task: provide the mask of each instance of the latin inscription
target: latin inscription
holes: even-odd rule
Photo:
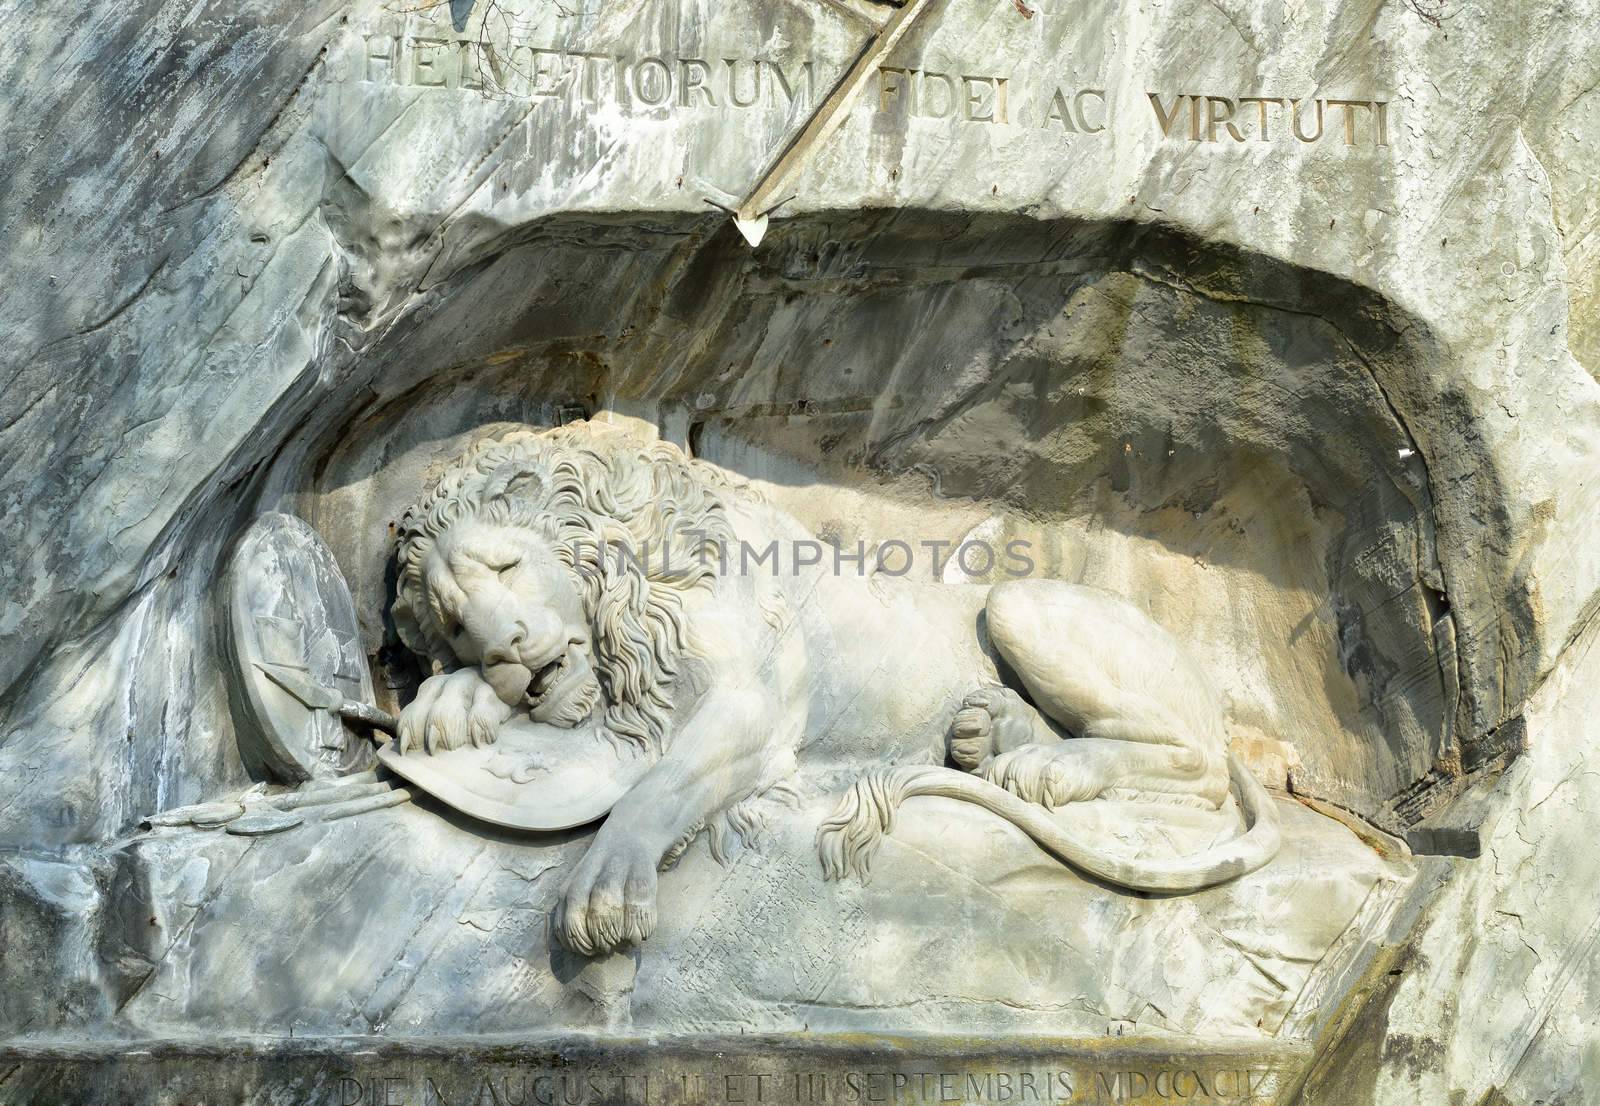
[[[999,73],[885,66],[856,110],[906,120],[946,121],[967,126],[1009,128],[1095,141],[1109,133],[1147,133],[1164,142],[1214,146],[1261,144],[1304,146],[1323,144],[1376,151],[1391,146],[1391,101],[1373,97],[1147,90],[1140,99],[1119,101],[1106,87],[1027,80]],[[833,79],[813,62],[760,57],[666,56],[589,53],[526,42],[367,32],[334,69],[335,80],[532,100],[560,100],[594,111],[612,105],[624,111],[716,113],[768,108],[805,112],[817,107]]]
[[[1233,97],[1181,93],[1167,101],[1154,91],[1146,94],[1163,137],[1173,137],[1175,133],[1193,142],[1246,142],[1254,139],[1263,142],[1290,136],[1301,144],[1320,142],[1332,121],[1345,146],[1368,145],[1382,148],[1389,145],[1388,102],[1375,100],[1297,98],[1250,95]]]
[[[614,104],[622,108],[740,110],[767,104],[808,106],[816,102],[817,69],[810,61],[785,64],[764,58],[634,56],[577,52],[524,43],[498,43],[487,40],[369,33],[361,36],[358,55],[338,71],[338,78],[370,84],[459,91],[526,100],[564,99],[591,107]]]
[[[1070,1066],[971,1071],[931,1068],[911,1070],[793,1070],[588,1072],[566,1068],[556,1071],[491,1070],[473,1073],[350,1073],[329,1082],[335,1093],[313,1106],[666,1106],[707,1103],[719,1106],[851,1106],[874,1103],[926,1106],[937,1104],[1060,1104],[1064,1106],[1151,1106],[1176,1103],[1215,1106],[1266,1103],[1281,1089],[1282,1075],[1274,1068],[1214,1061],[1165,1067],[1108,1069]]]
[[[1021,126],[1061,134],[1096,136],[1105,133],[1114,121],[1126,127],[1126,113],[1115,110],[1105,88],[1050,86],[1019,93],[1008,76],[959,74],[882,66],[878,72],[876,112],[918,119],[951,119],[966,123]],[[1387,147],[1389,143],[1388,101],[1359,99],[1228,96],[1188,93],[1169,94],[1146,92],[1151,114],[1148,121],[1162,138],[1202,143],[1290,140],[1311,145],[1330,135],[1347,146]]]

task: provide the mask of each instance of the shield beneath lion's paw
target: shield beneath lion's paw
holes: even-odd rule
[[[652,764],[650,757],[603,736],[596,725],[572,729],[540,724],[519,716],[502,725],[496,743],[484,747],[470,746],[430,754],[417,749],[399,755],[391,744],[377,754],[384,766],[455,809],[481,821],[520,831],[554,831],[585,825],[604,817]]]

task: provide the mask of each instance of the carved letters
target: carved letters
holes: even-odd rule
[[[1272,1101],[1284,1083],[1280,1072],[1272,1066],[1212,1060],[1106,1068],[1074,1058],[1065,1064],[1003,1070],[929,1064],[909,1070],[853,1069],[845,1065],[811,1070],[799,1056],[794,1063],[754,1071],[731,1062],[726,1069],[679,1068],[669,1063],[654,1071],[614,1066],[599,1070],[500,1068],[472,1071],[413,1072],[406,1076],[358,1071],[344,1075],[319,1106],[451,1106],[492,1102],[520,1106],[659,1106],[685,1102],[733,1106],[861,1106],[874,1102],[923,1105],[970,1103],[997,1106],[1139,1106],[1180,1103],[1190,1106],[1245,1106]]]
[[[878,112],[900,111],[915,117],[936,119],[957,118],[970,122],[1005,124],[1010,122],[1010,80],[1004,77],[961,75],[880,66],[878,85]]]
[[[430,37],[389,33],[363,34],[359,54],[340,74],[344,79],[373,84],[457,90],[518,99],[565,99],[591,107],[613,104],[626,108],[738,110],[766,104],[807,106],[815,102],[817,78],[813,61],[784,63],[762,58],[714,58],[617,55],[571,51],[517,41],[498,43],[484,39]]]
[[[893,67],[879,68],[875,112],[910,119],[930,119],[1017,126],[1065,135],[1100,136],[1114,123],[1128,126],[1127,111],[1118,111],[1105,88],[1050,85],[1018,90],[1010,76],[972,75]],[[1206,143],[1295,140],[1304,145],[1343,137],[1343,145],[1381,148],[1390,146],[1388,100],[1260,96],[1223,96],[1192,93],[1165,94],[1146,92],[1160,138]]]
[[[1388,101],[1377,100],[1331,99],[1260,96],[1231,97],[1180,93],[1169,103],[1156,92],[1146,93],[1163,137],[1184,137],[1193,142],[1218,142],[1275,141],[1290,135],[1304,145],[1320,141],[1328,131],[1328,123],[1335,122],[1346,146],[1366,145],[1381,148],[1389,146]]]
[[[558,100],[593,111],[612,106],[627,111],[722,113],[754,108],[811,111],[828,92],[827,68],[812,60],[591,53],[526,42],[368,31],[335,69],[335,79],[380,86],[445,90],[534,101]],[[1143,94],[1149,108],[1118,98],[1106,87],[1076,85],[1004,74],[884,65],[857,110],[908,121],[934,121],[1025,129],[1061,136],[1098,137],[1109,132],[1148,128],[1161,141],[1227,146],[1251,143],[1321,144],[1372,150],[1391,146],[1390,100],[1320,95],[1237,95],[1149,90]]]

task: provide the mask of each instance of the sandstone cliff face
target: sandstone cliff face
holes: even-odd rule
[[[759,249],[750,249],[714,204],[736,206],[842,74],[869,34],[866,20],[823,0],[645,0],[273,5],[50,5],[15,11],[0,51],[8,109],[0,129],[1,499],[10,553],[0,586],[0,844],[20,852],[5,916],[107,916],[118,877],[98,851],[146,813],[245,787],[219,645],[214,581],[232,535],[259,510],[293,510],[315,523],[340,557],[391,707],[415,675],[388,652],[388,527],[425,479],[487,425],[556,422],[582,409],[644,416],[840,542],[958,538],[977,529],[1030,541],[1044,571],[1132,594],[1210,664],[1227,698],[1230,732],[1257,771],[1430,847],[1460,848],[1486,809],[1489,856],[1466,862],[1421,932],[1475,977],[1526,993],[1526,1012],[1455,1020],[1433,1006],[1444,985],[1399,993],[1374,1038],[1375,1097],[1538,1085],[1522,1056],[1592,1054],[1576,1004],[1587,909],[1562,895],[1518,907],[1527,870],[1576,889],[1593,875],[1581,838],[1587,717],[1575,704],[1600,591],[1600,251],[1600,64],[1592,5],[1163,0],[1143,5],[948,0],[919,22],[796,182]],[[8,1023],[92,1024],[120,983]],[[95,936],[62,936],[47,947],[107,962]],[[1403,1043],[1423,1032],[1453,1033],[1443,1059]],[[1463,1061],[1486,1047],[1506,1071]]]

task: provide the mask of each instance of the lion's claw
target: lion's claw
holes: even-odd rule
[[[432,754],[462,747],[469,743],[478,746],[493,744],[499,727],[511,715],[511,709],[502,703],[477,669],[470,668],[431,677],[422,684],[415,699],[401,711],[395,747],[402,756],[409,749],[422,749],[425,753]]]
[[[578,865],[556,909],[554,924],[558,938],[567,948],[583,956],[594,956],[646,941],[656,926],[657,863],[632,846],[608,847],[597,839]]]

